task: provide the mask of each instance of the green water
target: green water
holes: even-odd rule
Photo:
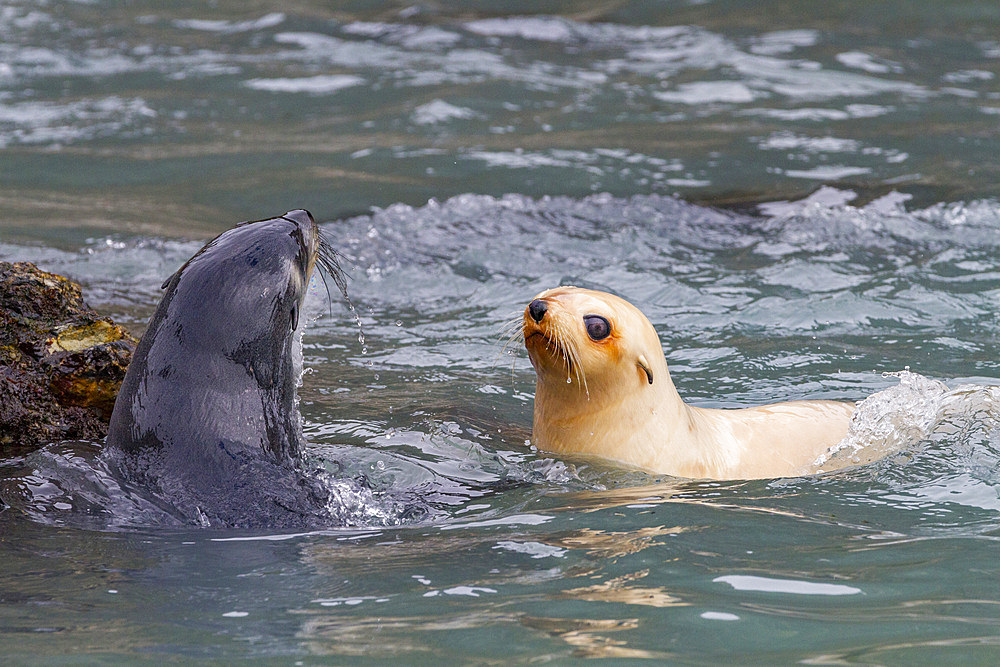
[[[66,442],[0,465],[0,487],[10,507],[0,513],[0,652],[11,662],[217,661],[471,663],[602,658],[686,663],[993,663],[1000,652],[1000,590],[996,541],[1000,525],[996,396],[1000,283],[1000,223],[996,171],[1000,101],[1000,11],[992,2],[885,2],[881,3],[596,2],[399,4],[302,2],[280,10],[256,3],[6,3],[0,10],[0,260],[30,260],[83,282],[89,302],[139,332],[158,301],[160,283],[209,237],[235,223],[308,207],[346,258],[365,341],[344,305],[328,307],[322,283],[310,288],[301,405],[311,452],[335,474],[366,489],[342,498],[356,524],[306,536],[117,526],[125,500],[106,494],[93,445]],[[538,291],[561,282],[611,290],[638,304],[658,329],[679,392],[697,406],[730,407],[794,398],[872,399],[860,432],[905,440],[903,452],[873,464],[817,478],[710,483],[661,478],[585,460],[555,460],[529,447],[534,372],[515,341],[510,355],[500,332]],[[420,505],[428,518],[407,522],[405,507]]]

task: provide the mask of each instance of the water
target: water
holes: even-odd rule
[[[268,659],[307,663],[567,660],[571,656],[684,662],[991,662],[996,660],[1000,597],[996,560],[1000,480],[996,398],[1000,223],[996,173],[1000,10],[986,2],[823,3],[566,3],[507,5],[354,3],[337,9],[306,2],[278,13],[237,2],[193,6],[14,1],[0,10],[0,259],[26,259],[81,281],[91,304],[140,332],[158,300],[158,285],[209,237],[235,223],[306,206],[344,256],[363,344],[352,312],[315,283],[306,307],[301,404],[310,452],[342,486],[345,527],[300,536],[144,526],[141,506],[102,478],[92,443],[61,443],[0,465],[6,509],[0,513],[0,643],[9,660]],[[679,392],[697,406],[730,407],[791,398],[869,399],[841,455],[864,461],[899,446],[888,458],[815,478],[714,483],[661,478],[585,460],[555,460],[529,448],[533,376],[524,354],[507,355],[500,333],[535,293],[560,282],[615,291],[641,306],[658,330]]]

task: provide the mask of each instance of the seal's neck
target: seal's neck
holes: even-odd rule
[[[556,453],[594,455],[645,468],[666,471],[675,475],[694,478],[717,477],[739,457],[731,433],[719,431],[725,424],[712,419],[708,411],[684,404],[671,380],[664,361],[661,367],[654,369],[654,384],[637,387],[590,387],[589,397],[581,387],[537,381],[533,426],[533,442],[539,449]]]
[[[533,442],[540,449],[562,453],[592,454],[643,465],[642,461],[652,456],[664,443],[663,433],[685,428],[687,410],[667,374],[663,372],[660,386],[642,386],[632,377],[630,382],[591,382],[585,389],[579,382],[566,383],[539,378],[536,387],[533,427]],[[627,448],[628,456],[621,455]]]

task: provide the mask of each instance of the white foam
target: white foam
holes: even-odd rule
[[[471,32],[489,36],[514,36],[524,39],[557,42],[569,42],[573,36],[573,24],[563,19],[554,17],[508,17],[485,19],[466,23],[465,28]]]
[[[707,81],[680,85],[676,91],[656,92],[652,94],[658,99],[669,102],[677,102],[692,105],[715,103],[749,103],[761,96],[742,83],[733,81]]]
[[[479,118],[481,115],[470,109],[453,105],[439,99],[430,102],[416,108],[412,115],[413,122],[418,125],[428,125],[440,123],[455,119],[466,119]]]
[[[902,72],[902,68],[898,63],[882,62],[877,61],[869,54],[857,51],[838,53],[835,57],[837,61],[846,66],[859,69],[873,73],[897,73]]]
[[[819,41],[820,34],[817,30],[805,29],[795,29],[766,33],[753,40],[752,53],[767,55],[778,55],[788,53],[798,48],[813,46]]]
[[[120,133],[129,128],[140,128],[158,116],[141,98],[128,99],[112,96],[103,98],[65,103],[43,102],[22,102],[10,104],[0,104],[0,147],[18,144],[69,143]]]
[[[806,170],[785,170],[785,175],[794,178],[810,179],[827,181],[834,180],[838,180],[843,178],[871,173],[872,169],[865,167],[858,167],[839,165],[825,165]]]
[[[258,90],[282,93],[295,93],[326,94],[362,84],[366,81],[359,76],[347,75],[319,75],[311,77],[262,79],[253,79],[243,82],[245,86]]]
[[[176,20],[172,23],[178,27],[210,32],[233,33],[261,30],[279,25],[285,21],[286,14],[278,12],[267,14],[258,19],[238,22],[221,20],[204,20],[198,19]]]
[[[799,135],[788,132],[777,132],[758,144],[759,148],[766,150],[801,150],[811,153],[836,152],[858,152],[861,148],[861,143],[855,140],[825,136],[821,137],[811,137]]]

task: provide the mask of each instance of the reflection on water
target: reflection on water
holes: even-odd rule
[[[641,579],[649,574],[648,569],[639,572],[614,578],[599,584],[563,590],[557,597],[596,602],[609,602],[633,605],[641,605],[655,607],[663,607],[676,606],[685,604],[661,587],[645,587],[632,585],[631,582]]]
[[[336,655],[377,658],[425,653],[432,654],[440,650],[439,643],[452,643],[456,632],[495,627],[502,624],[517,623],[517,615],[483,611],[476,613],[464,613],[451,615],[437,615],[433,617],[359,617],[344,618],[336,615],[310,613],[299,632],[299,637],[305,640],[310,654],[319,656]],[[372,642],[373,635],[380,637],[377,644]]]
[[[611,619],[558,619],[525,617],[520,621],[526,626],[546,633],[565,642],[574,648],[573,657],[582,658],[626,659],[656,659],[665,660],[674,657],[668,652],[629,648],[626,640],[616,638],[607,634],[627,630],[635,630],[638,626],[638,620],[625,618]]]
[[[638,552],[647,547],[658,543],[654,538],[681,533],[689,529],[681,526],[669,528],[659,526],[645,528],[628,532],[601,531],[590,529],[584,529],[558,538],[556,544],[563,547],[575,549],[586,549],[587,555],[601,559],[614,559]]]

